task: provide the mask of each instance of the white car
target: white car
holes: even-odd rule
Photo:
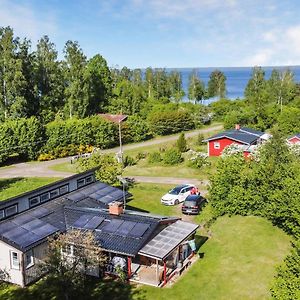
[[[171,190],[161,198],[161,203],[165,205],[176,205],[185,200],[187,196],[189,196],[191,192],[191,189],[196,188],[194,185],[189,184],[185,184],[183,185],[179,185],[174,188]]]

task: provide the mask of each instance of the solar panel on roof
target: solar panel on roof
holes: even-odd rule
[[[50,224],[45,223],[45,225],[41,227],[35,228],[37,229],[32,230],[33,233],[37,235],[41,238],[47,237],[49,235],[57,231],[58,231],[58,229]]]
[[[22,236],[22,235],[27,233],[27,230],[24,229],[19,227],[16,227],[7,232],[3,233],[3,236],[8,239],[12,241],[18,237],[18,236]]]
[[[11,221],[6,221],[6,222],[1,224],[0,229],[0,234],[1,234],[10,230],[16,227],[17,225],[17,224]]]
[[[27,230],[31,231],[39,227],[44,225],[45,223],[42,221],[38,219],[35,219],[22,225],[22,229],[23,228]]]
[[[119,227],[116,231],[115,233],[120,235],[123,236],[127,236],[128,234],[137,223],[136,222],[128,221],[124,221]]]
[[[20,215],[14,218],[14,223],[19,224],[17,225],[21,225],[30,221],[31,219],[32,221],[32,217],[30,215],[24,214],[22,215]]]
[[[73,225],[75,227],[83,228],[88,222],[92,217],[93,216],[89,215],[85,214],[85,215],[80,216],[80,218],[75,221]]]
[[[40,218],[45,216],[49,214],[50,212],[47,208],[43,207],[40,207],[36,209],[31,210],[26,213],[33,217]]]
[[[16,243],[20,245],[20,246],[24,248],[37,241],[40,240],[40,237],[37,235],[29,231],[27,233],[17,238]]]
[[[128,236],[129,236],[133,237],[138,238],[142,237],[147,230],[150,226],[149,224],[139,223],[137,223],[132,229],[129,233]]]
[[[76,193],[71,194],[67,196],[68,199],[73,201],[76,202],[77,202],[85,198],[86,196],[83,194],[77,191]]]
[[[98,227],[102,222],[104,219],[104,218],[99,216],[95,216],[93,217],[88,221],[84,227],[86,229],[94,229]]]
[[[110,221],[112,222],[107,223],[102,229],[103,232],[112,233],[113,233],[122,225],[124,221],[122,220],[114,219],[112,220]]]

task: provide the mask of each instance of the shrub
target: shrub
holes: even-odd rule
[[[194,123],[189,113],[184,111],[168,111],[162,112],[154,112],[149,115],[148,120],[153,133],[160,135],[165,135],[175,133],[182,131],[189,130],[195,128]]]
[[[181,152],[175,148],[171,148],[167,150],[166,151],[163,158],[164,163],[168,165],[175,165],[180,163],[184,160],[183,159],[181,155]]]
[[[136,159],[138,160],[145,159],[147,156],[148,155],[147,152],[138,152],[137,156],[136,154]]]
[[[135,165],[137,162],[133,157],[126,155],[123,160],[123,165],[124,167],[131,166]]]
[[[148,157],[148,163],[158,163],[162,161],[162,158],[160,153],[156,151],[151,153],[150,153]]]
[[[207,143],[202,141],[205,139],[203,134],[201,133],[200,132],[197,136],[196,140],[196,144],[197,146],[201,146],[206,144]]]
[[[178,140],[176,141],[176,145],[179,151],[182,152],[182,153],[187,151],[187,141],[186,141],[184,133],[181,133],[179,136]]]
[[[189,153],[190,157],[188,161],[188,166],[193,168],[197,168],[199,169],[205,166],[211,165],[210,164],[210,162],[208,160],[208,156],[206,153],[196,152],[192,150],[190,150]]]

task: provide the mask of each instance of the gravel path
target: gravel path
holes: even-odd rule
[[[54,165],[70,161],[70,157],[65,157],[67,158],[62,158],[44,162],[38,162],[20,163],[12,165],[8,167],[0,168],[0,178],[32,177],[61,177],[65,178],[74,174],[67,172],[55,171],[48,168]],[[176,135],[168,136],[150,140],[144,142],[126,145],[122,146],[124,151],[152,145],[154,145],[176,140],[178,139],[179,134]],[[151,177],[147,178],[138,176],[140,177],[136,177],[136,181],[145,180],[142,182],[151,182],[155,183],[157,178],[157,183],[171,183],[177,184],[184,183],[188,182],[196,184],[200,184],[198,180],[194,181],[190,179],[166,178],[163,181],[162,178]],[[197,135],[200,133],[206,133],[210,131],[223,129],[223,125],[216,125],[211,127],[197,130],[190,132],[185,133],[185,137],[192,137]],[[119,150],[119,147],[103,150],[103,153],[107,153],[116,152]]]

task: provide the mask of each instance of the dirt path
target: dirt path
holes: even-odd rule
[[[55,171],[48,168],[54,165],[70,161],[70,157],[65,157],[67,158],[62,158],[44,162],[36,162],[20,163],[16,164],[6,167],[0,168],[0,178],[32,177],[61,177],[65,178],[74,174],[67,172]],[[175,135],[162,137],[139,143],[124,145],[123,148],[124,151],[152,145],[154,145],[176,140],[178,139],[179,134]],[[205,133],[216,130],[220,130],[224,127],[221,125],[216,125],[208,128],[202,129],[197,130],[185,133],[185,137],[192,137],[197,135],[200,133]],[[160,178],[158,183],[172,183],[177,184],[177,182],[182,183],[182,181],[177,181],[181,179],[172,178],[166,179],[166,182],[162,182],[162,179]],[[116,152],[119,150],[119,147],[103,150],[103,153],[107,153]],[[154,182],[154,177],[150,177],[153,179],[148,179],[144,178],[145,182]],[[182,179],[186,182],[191,182],[191,180]]]

